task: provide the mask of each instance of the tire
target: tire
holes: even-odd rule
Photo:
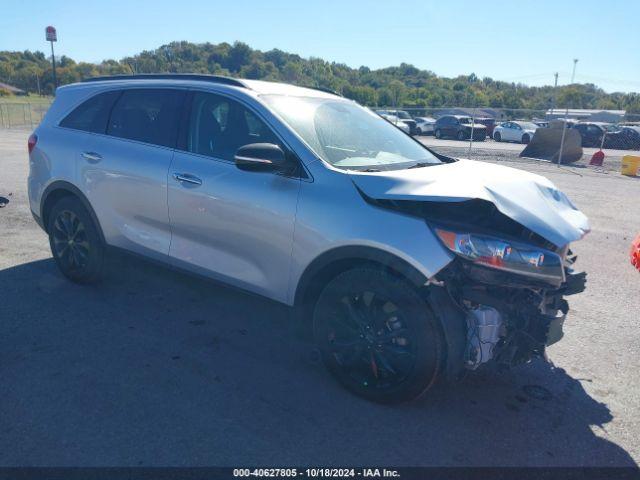
[[[500,132],[495,132],[493,136],[494,140],[497,142],[501,142],[501,137]]]
[[[418,135],[422,135],[423,133],[421,128],[419,126],[416,131],[417,136]]]
[[[98,228],[90,214],[80,200],[75,197],[67,196],[56,202],[52,208],[48,220],[49,242],[53,257],[58,267],[65,276],[74,282],[84,284],[94,283],[101,279],[104,265],[105,247],[98,232]]]
[[[530,136],[528,134],[524,134],[522,137],[521,142],[523,144],[528,144],[530,141]]]
[[[467,134],[462,130],[460,130],[457,134],[457,139],[462,141],[467,139]]]
[[[412,400],[422,395],[434,384],[439,373],[443,340],[435,317],[426,303],[411,285],[375,267],[358,267],[340,274],[328,283],[318,298],[313,315],[314,337],[325,365],[338,382],[354,394],[379,403],[396,403]]]
[[[437,139],[441,139],[442,137],[442,133],[440,129],[435,129],[434,134],[434,135]]]

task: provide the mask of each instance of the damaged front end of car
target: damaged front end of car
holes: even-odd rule
[[[456,259],[436,276],[435,282],[446,291],[448,297],[462,314],[466,326],[465,345],[462,358],[449,367],[455,372],[463,368],[474,370],[484,363],[492,361],[507,368],[526,362],[535,357],[545,357],[545,348],[563,337],[563,325],[569,309],[565,296],[581,292],[585,289],[586,274],[574,272],[572,266],[575,258],[568,249],[564,256],[552,257],[561,262],[559,277],[553,280],[545,274],[544,278],[537,276],[528,277],[524,274],[500,269],[501,264],[513,254],[516,247],[505,247],[492,258],[493,265],[481,264],[461,257]],[[536,251],[536,261],[543,262],[554,253]],[[501,246],[507,243],[501,239]]]
[[[545,348],[563,337],[563,326],[569,307],[565,297],[585,290],[586,273],[573,270],[576,257],[567,244],[558,246],[499,211],[493,203],[478,198],[459,202],[409,201],[383,200],[375,201],[378,205],[422,217],[441,242],[454,256],[454,260],[430,279],[425,291],[437,315],[442,318],[447,342],[447,376],[451,379],[459,378],[467,370],[473,370],[490,361],[504,367],[510,367],[530,361],[534,357],[545,357]]]

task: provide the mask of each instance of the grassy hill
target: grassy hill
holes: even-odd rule
[[[561,87],[555,92],[551,86],[535,87],[478,77],[473,74],[449,78],[441,77],[428,70],[421,70],[407,63],[381,69],[372,70],[365,66],[355,68],[317,58],[305,58],[276,49],[267,51],[256,50],[243,43],[197,44],[183,41],[175,42],[119,60],[106,60],[98,64],[79,62],[65,56],[58,59],[58,78],[61,85],[97,75],[173,72],[207,73],[286,82],[302,85],[330,88],[365,105],[384,105],[438,107],[444,106],[545,109],[550,107],[557,93],[557,107],[617,109],[624,109],[631,113],[640,113],[640,93],[607,93],[593,84],[577,84]],[[53,84],[50,62],[43,52],[18,52],[0,51],[0,81],[13,85],[32,93],[36,92],[38,78],[43,92],[52,94]]]

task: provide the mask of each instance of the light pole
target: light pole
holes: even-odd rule
[[[52,26],[47,26],[45,30],[46,34],[46,41],[49,41],[51,45],[52,60],[53,76],[54,89],[53,90],[54,95],[57,88],[57,84],[56,67],[54,50],[53,43],[57,41],[57,34],[56,29]]]
[[[563,149],[566,131],[567,118],[568,114],[569,107],[567,103],[563,124],[563,127],[560,146],[560,150],[558,156],[558,167],[560,167],[562,160]],[[573,60],[573,68],[570,85],[572,85],[574,82],[576,67],[578,60],[577,58]]]

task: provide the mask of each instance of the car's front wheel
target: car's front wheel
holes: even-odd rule
[[[101,278],[104,263],[105,249],[98,232],[98,228],[84,205],[75,197],[67,196],[59,200],[53,206],[48,217],[48,231],[51,250],[55,261],[62,273],[71,280],[78,283],[93,283]]]
[[[460,140],[464,140],[466,139],[468,135],[465,131],[461,130],[457,133],[457,139]]]
[[[419,126],[416,131],[417,135],[422,135],[423,133],[421,128]]]
[[[442,137],[442,133],[440,129],[435,129],[435,130],[434,134],[437,139],[441,139]]]
[[[327,368],[342,385],[352,392],[373,401],[384,403],[395,403],[414,399],[426,391],[436,381],[441,361],[442,340],[436,319],[426,303],[410,284],[375,267],[353,268],[340,274],[327,284],[316,303],[313,316],[315,340]]]
[[[521,139],[521,143],[524,144],[528,144],[530,141],[530,136],[528,134],[524,134]]]
[[[495,132],[493,136],[494,140],[497,142],[501,142],[501,136],[500,132]]]

